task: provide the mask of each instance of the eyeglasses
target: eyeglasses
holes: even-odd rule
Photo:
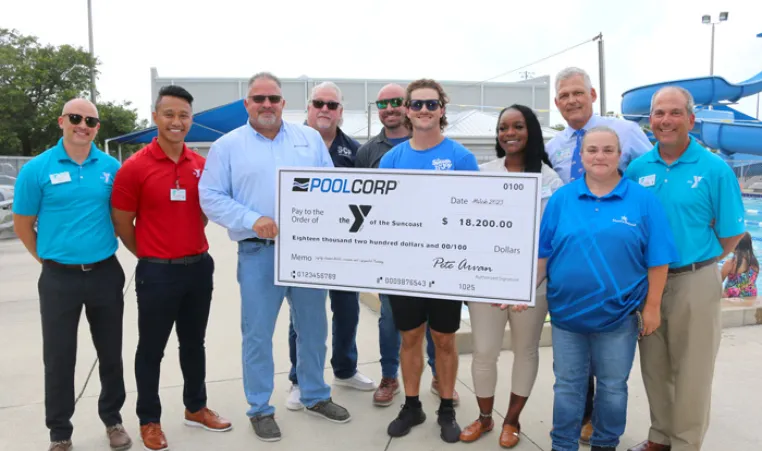
[[[64,116],[68,117],[69,121],[72,125],[78,125],[82,122],[83,118],[84,118],[86,126],[90,128],[95,128],[100,122],[99,118],[93,117],[85,117],[79,114],[64,114]]]
[[[321,100],[312,100],[312,104],[314,108],[321,109],[325,106],[327,106],[329,110],[335,110],[340,106],[340,102],[330,101],[326,102]]]
[[[396,98],[386,99],[381,100],[377,100],[376,103],[377,108],[381,110],[386,109],[389,104],[394,108],[402,106],[404,99],[400,97]]]
[[[422,109],[425,104],[427,111],[434,111],[438,110],[441,105],[439,100],[411,100],[408,104],[409,108],[414,111],[418,111],[422,110]]]
[[[281,102],[283,96],[277,95],[255,95],[248,97],[255,103],[260,104],[264,103],[266,99],[272,104],[276,104]]]

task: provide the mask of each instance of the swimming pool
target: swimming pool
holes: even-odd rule
[[[758,259],[762,258],[762,197],[758,197],[744,196],[743,201],[746,211],[746,227],[751,236],[752,236],[754,252]],[[758,277],[757,282],[757,287],[762,289],[762,282]]]

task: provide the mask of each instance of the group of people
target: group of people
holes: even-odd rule
[[[53,451],[71,450],[77,327],[84,306],[100,362],[101,393],[98,410],[113,450],[132,446],[119,414],[125,400],[122,360],[123,270],[116,257],[117,238],[139,259],[135,274],[139,337],[135,360],[141,440],[148,451],[169,449],[160,423],[159,368],[172,327],[176,328],[184,386],[185,424],[213,431],[230,431],[231,423],[206,406],[204,343],[212,296],[214,265],[204,231],[209,220],[223,226],[238,247],[237,279],[240,286],[243,380],[249,420],[258,439],[277,442],[282,436],[271,400],[274,383],[272,335],[284,297],[289,303],[290,388],[285,405],[339,424],[349,422],[352,414],[333,401],[324,376],[328,322],[324,300],[330,298],[334,384],[374,393],[373,404],[388,407],[400,391],[400,370],[405,401],[397,417],[387,427],[389,436],[400,437],[427,420],[419,397],[424,344],[433,376],[431,391],[440,398],[437,414],[441,440],[474,442],[493,429],[498,360],[508,322],[514,356],[507,410],[498,439],[500,447],[513,448],[520,442],[520,418],[538,375],[540,338],[547,313],[551,316],[555,378],[552,439],[554,451],[572,451],[582,443],[597,451],[615,451],[626,424],[627,384],[638,343],[652,419],[648,439],[629,451],[699,451],[708,425],[714,364],[720,341],[722,278],[717,262],[735,249],[745,230],[741,191],[729,166],[689,136],[694,120],[692,95],[681,88],[663,88],[652,99],[650,122],[657,144],[653,147],[636,123],[592,114],[596,94],[587,72],[569,67],[555,77],[555,103],[568,126],[545,145],[538,117],[529,107],[515,104],[499,112],[494,160],[480,166],[472,152],[444,135],[448,97],[440,84],[430,78],[381,88],[376,101],[383,130],[362,146],[341,130],[343,99],[339,87],[328,81],[315,86],[310,94],[305,125],[282,121],[285,102],[278,77],[264,71],[251,77],[244,103],[250,120],[213,143],[206,159],[188,149],[183,140],[192,124],[192,95],[179,85],[161,88],[153,112],[158,137],[122,164],[97,149],[92,141],[100,126],[96,108],[83,98],[68,101],[58,122],[64,133],[58,144],[27,163],[19,174],[13,208],[16,234],[42,266],[39,287],[43,332],[46,419]],[[472,375],[480,416],[462,429],[456,420],[458,355],[454,340],[461,321],[462,301],[380,294],[379,347],[382,378],[378,384],[358,371],[356,338],[359,315],[359,293],[274,285],[274,244],[279,231],[275,218],[276,168],[286,166],[541,173],[542,195],[536,302],[533,307],[467,302],[473,330]],[[737,256],[735,267],[758,269],[756,258]]]

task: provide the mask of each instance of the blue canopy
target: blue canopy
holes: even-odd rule
[[[234,102],[197,113],[193,117],[193,124],[184,141],[188,142],[213,142],[225,134],[246,123],[248,114],[241,99]],[[157,134],[156,126],[108,139],[109,143],[126,144],[143,144],[150,143]]]

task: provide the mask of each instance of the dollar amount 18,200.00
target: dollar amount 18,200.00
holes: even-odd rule
[[[442,217],[442,225],[447,225],[451,223],[463,227],[477,227],[500,228],[512,228],[513,224],[511,220],[501,220],[477,218],[458,218],[454,221],[451,222],[447,217]]]

